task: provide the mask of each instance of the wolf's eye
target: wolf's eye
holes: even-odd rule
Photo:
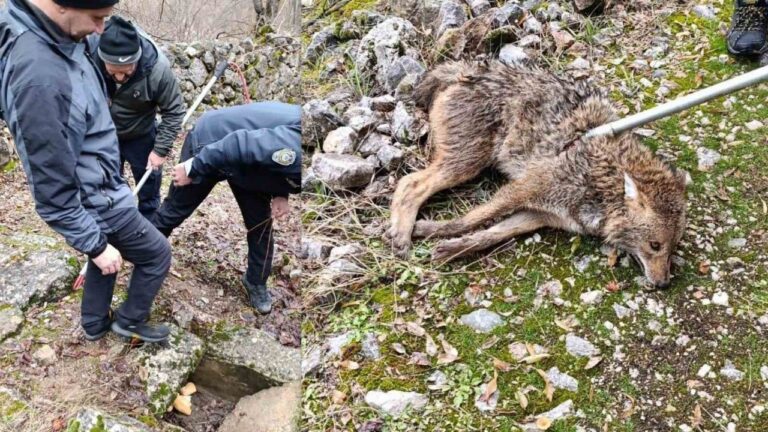
[[[653,251],[659,251],[661,247],[660,243],[658,242],[650,242],[650,246]]]

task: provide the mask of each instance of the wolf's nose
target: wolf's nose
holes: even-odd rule
[[[664,290],[665,289],[669,288],[670,284],[670,281],[668,280],[664,280],[666,281],[662,281],[655,284],[656,288]]]

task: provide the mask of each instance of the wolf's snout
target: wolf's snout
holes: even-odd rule
[[[670,287],[670,281],[668,278],[667,280],[661,281],[655,283],[655,287],[658,289],[666,290],[667,289]]]

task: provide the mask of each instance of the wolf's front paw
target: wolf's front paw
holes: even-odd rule
[[[389,241],[393,254],[400,258],[405,259],[409,258],[409,252],[412,244],[410,239],[408,235],[403,234],[393,227],[391,227],[386,233],[386,237]]]
[[[457,239],[445,240],[438,242],[434,249],[431,257],[432,261],[449,261],[461,255],[465,252],[465,242],[461,238]]]

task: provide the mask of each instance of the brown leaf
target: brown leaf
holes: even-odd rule
[[[452,363],[458,359],[458,352],[456,348],[451,345],[444,339],[441,341],[444,353],[438,356],[438,364],[448,364]]]
[[[491,338],[484,342],[482,346],[480,347],[484,350],[487,350],[491,348],[498,343],[500,339],[496,336],[492,336]]]
[[[412,364],[420,366],[425,366],[427,367],[432,365],[429,359],[426,354],[419,352],[413,352],[407,364]]]
[[[542,378],[545,382],[545,394],[548,401],[550,402],[553,400],[553,396],[555,389],[553,385],[549,379],[547,373],[540,369],[536,369],[537,372]]]
[[[402,355],[407,353],[405,352],[407,352],[405,348],[402,344],[398,343],[393,343],[391,346],[393,350],[397,353]]]
[[[495,358],[493,358],[493,364],[494,368],[503,372],[509,372],[511,369],[511,365],[499,359]]]
[[[588,362],[585,367],[585,370],[589,370],[593,368],[599,364],[603,359],[600,355],[596,357],[592,357]]]
[[[525,357],[524,358],[520,360],[520,362],[524,362],[527,364],[533,364],[538,362],[551,356],[550,355],[545,353],[544,353],[540,354],[536,354]]]
[[[427,355],[433,357],[437,355],[439,351],[439,349],[433,338],[428,334],[426,336],[426,351]]]
[[[332,395],[332,400],[333,404],[338,405],[342,405],[348,396],[346,394],[342,392],[337,390],[333,390]]]
[[[607,263],[609,267],[615,267],[617,263],[618,259],[618,251],[616,248],[612,248],[609,252],[607,259]]]
[[[492,380],[487,383],[485,391],[479,399],[481,402],[488,403],[491,397],[497,390],[497,380],[498,376],[496,371],[494,371],[494,376]]]
[[[521,407],[522,409],[526,409],[528,405],[528,399],[525,393],[519,390],[515,392],[515,395],[516,399]]]
[[[360,365],[356,362],[351,360],[345,360],[340,362],[340,366],[345,369],[350,370],[356,370],[360,369]]]
[[[407,322],[406,325],[406,330],[410,333],[418,337],[423,337],[426,333],[426,332],[423,327],[418,324],[414,322]]]
[[[702,425],[703,423],[702,416],[701,407],[698,403],[694,408],[693,413],[693,415],[691,419],[692,425],[690,426],[694,427],[698,427]]]
[[[559,327],[567,332],[571,332],[574,328],[578,326],[578,321],[574,315],[570,315],[564,319],[555,319],[555,324]]]
[[[709,273],[711,264],[710,262],[705,260],[706,261],[702,261],[699,263],[698,270],[699,274],[703,275],[707,275]]]

